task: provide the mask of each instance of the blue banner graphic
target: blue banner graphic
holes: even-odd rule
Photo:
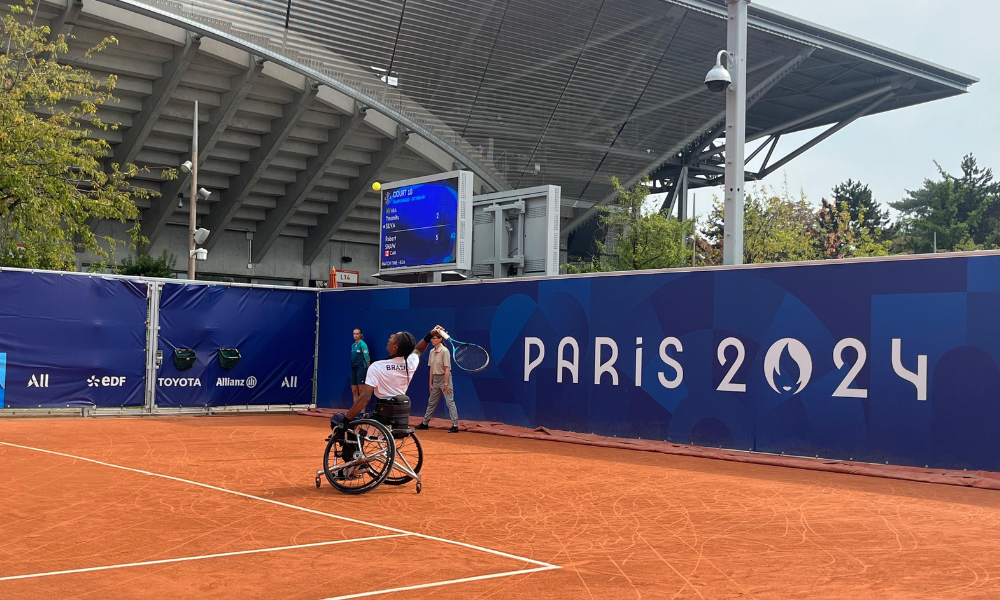
[[[455,394],[461,418],[745,450],[934,467],[1000,471],[1000,254],[941,257],[592,276],[399,288],[333,290],[321,293],[319,405],[347,407],[351,402],[348,374],[352,328],[362,327],[374,357],[385,356],[384,345],[390,333],[406,329],[419,337],[439,323],[461,340],[480,344],[492,354],[489,368],[477,374],[455,373]],[[415,414],[427,406],[427,368],[422,367],[410,387]]]
[[[146,284],[140,281],[93,276],[4,270],[0,280],[0,408],[75,407],[97,406],[102,407],[141,406],[144,402],[144,381],[147,293]]]
[[[164,285],[160,300],[160,327],[159,346],[165,357],[157,373],[156,406],[216,406],[258,404],[310,404],[312,397],[316,320],[316,293],[302,290],[262,289],[169,283]],[[190,349],[195,351],[196,359],[192,367],[180,371],[174,363],[174,349]],[[237,349],[241,357],[235,366],[227,369],[218,356],[219,349]]]

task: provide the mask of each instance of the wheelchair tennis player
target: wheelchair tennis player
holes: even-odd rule
[[[374,394],[376,399],[389,400],[399,396],[405,396],[410,382],[419,365],[420,357],[430,343],[432,336],[443,329],[438,325],[428,332],[420,342],[415,342],[414,336],[408,332],[399,332],[391,335],[386,345],[389,358],[371,363],[364,384],[360,388],[359,396],[347,413],[334,415],[330,423],[335,426],[342,426],[362,412]]]

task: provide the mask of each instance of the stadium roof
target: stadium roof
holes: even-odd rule
[[[225,228],[258,231],[254,260],[261,259],[278,235],[305,237],[303,261],[308,265],[331,239],[376,243],[378,229],[378,199],[367,192],[370,182],[448,171],[457,164],[477,173],[477,191],[553,184],[562,186],[564,235],[593,216],[593,205],[612,202],[611,175],[630,184],[649,172],[664,190],[672,189],[683,172],[692,186],[715,185],[721,172],[724,96],[706,92],[702,77],[726,43],[725,0],[84,0],[45,0],[41,13],[56,30],[76,34],[69,62],[120,76],[124,133],[115,142],[115,158],[150,164],[179,164],[188,152],[192,100],[201,99],[204,153],[200,180],[219,199],[205,206],[204,225],[218,233]],[[827,135],[863,116],[964,93],[978,79],[751,3],[748,51],[748,140],[765,139],[766,160],[749,176],[764,175],[787,161],[770,155],[781,134],[836,123]],[[143,230],[155,238],[167,223],[187,221],[174,201],[184,184],[147,181],[166,195],[143,211]],[[110,32],[121,44],[89,60],[72,55]]]

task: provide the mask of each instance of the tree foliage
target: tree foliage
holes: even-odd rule
[[[618,195],[618,204],[600,208],[600,225],[606,236],[604,242],[600,239],[595,240],[595,256],[590,264],[573,270],[589,272],[658,269],[682,266],[690,259],[684,243],[684,236],[691,228],[691,222],[669,219],[658,211],[646,209],[646,202],[649,192],[648,175],[630,189],[624,188],[617,177],[612,177],[611,182]]]
[[[139,250],[135,257],[129,256],[124,259],[116,269],[118,274],[149,277],[172,278],[177,260],[176,256],[164,248],[163,253],[157,257],[152,257],[145,248]]]
[[[808,260],[819,258],[813,239],[811,227],[815,212],[804,197],[792,198],[786,189],[780,194],[773,192],[769,194],[763,189],[755,189],[746,194],[744,209],[744,263],[752,264]],[[706,239],[703,263],[710,265],[723,264],[724,207],[723,201],[716,197],[712,209],[701,232]]]
[[[118,125],[105,123],[97,116],[101,106],[116,100],[112,94],[116,81],[114,75],[99,81],[85,70],[57,63],[58,57],[69,52],[64,34],[50,38],[48,26],[34,26],[32,0],[26,0],[24,6],[11,6],[11,12],[0,19],[0,32],[4,47],[0,56],[0,264],[21,267],[73,270],[75,266],[75,251],[88,251],[105,260],[120,241],[110,237],[98,238],[88,224],[88,220],[109,219],[126,222],[137,218],[136,198],[148,198],[155,193],[128,186],[128,178],[137,175],[138,167],[105,161],[111,147],[106,140],[91,138],[92,130],[116,130]],[[86,52],[86,58],[117,42],[111,36]],[[133,240],[139,239],[137,225],[131,231]],[[168,169],[166,177],[176,176]]]
[[[881,208],[867,185],[849,179],[834,187],[831,201],[823,198],[813,226],[816,243],[823,258],[844,258],[858,256],[882,255],[868,252],[880,252],[891,247],[891,240],[897,235],[897,228],[892,225],[889,210]]]
[[[906,248],[919,253],[932,252],[935,235],[938,249],[948,251],[961,250],[990,249],[1000,247],[1000,185],[993,180],[992,170],[980,168],[975,158],[971,154],[964,157],[961,163],[962,175],[956,178],[937,165],[941,180],[925,180],[922,188],[908,192],[908,197],[889,205],[901,212],[902,245]]]

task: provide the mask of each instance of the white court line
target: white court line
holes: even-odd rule
[[[562,568],[557,566],[548,566],[493,574],[469,577],[458,579],[380,590],[369,592],[364,592],[327,598],[323,600],[346,600],[357,598],[366,597],[390,593],[428,588],[482,580],[544,571]]]
[[[377,524],[304,507],[194,481],[114,464],[59,452],[0,441],[0,445],[30,450],[65,457],[123,470],[162,478],[252,499],[309,513],[319,515],[402,534],[459,546],[533,564],[548,570],[561,568],[559,566],[471,544]]]
[[[233,556],[273,552],[295,549],[318,547],[357,542],[377,540],[390,538],[407,537],[409,534],[391,534],[393,535],[376,536],[305,544],[249,550],[166,559],[75,569],[0,577],[0,582],[5,581],[35,578],[50,576],[81,573],[144,566],[192,561]]]

